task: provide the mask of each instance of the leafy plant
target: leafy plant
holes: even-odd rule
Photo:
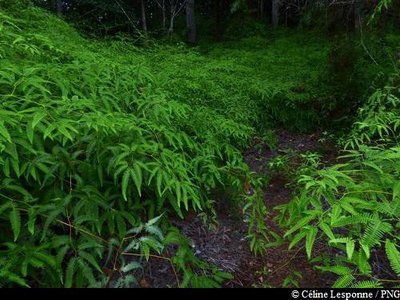
[[[398,241],[399,186],[399,146],[397,142],[398,99],[396,75],[387,87],[375,92],[360,111],[359,121],[355,123],[353,132],[344,144],[347,149],[340,158],[341,162],[333,166],[321,169],[316,165],[299,174],[298,181],[299,187],[297,196],[289,203],[280,207],[280,223],[287,228],[285,236],[291,240],[290,247],[296,246],[301,240],[305,241],[307,254],[310,259],[315,256],[313,250],[316,242],[324,244],[327,249],[328,259],[319,258],[314,260],[324,264],[318,268],[326,272],[331,272],[339,276],[333,287],[380,287],[389,282],[397,283],[397,279],[390,279],[377,272],[377,268],[385,268],[385,261],[375,253],[383,248],[394,274],[398,273],[397,267],[398,251],[396,245]]]
[[[172,216],[183,217],[188,210],[211,215],[215,214],[211,192],[228,186],[233,187],[234,195],[239,199],[243,193],[243,182],[252,176],[237,147],[246,143],[253,129],[209,107],[198,110],[179,99],[175,100],[158,84],[140,52],[131,46],[128,54],[121,54],[120,47],[127,47],[124,41],[108,43],[85,40],[63,22],[39,9],[29,6],[20,10],[16,16],[12,7],[0,6],[0,53],[1,57],[0,84],[0,251],[2,255],[0,277],[3,286],[96,287],[110,285],[125,287],[135,284],[134,272],[139,266],[138,258],[147,260],[164,254],[170,232],[168,219]],[[218,286],[230,276],[193,257],[184,241],[184,237],[180,236],[173,241],[180,245],[174,258],[166,257],[177,266],[177,278],[183,277],[181,286]],[[199,267],[208,271],[201,275],[196,273]],[[259,201],[257,213],[265,214]],[[161,223],[156,225],[159,215],[166,216]],[[207,126],[198,126],[207,119]],[[119,271],[123,276],[114,278]]]

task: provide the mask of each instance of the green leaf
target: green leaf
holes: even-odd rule
[[[351,275],[352,271],[349,267],[344,266],[340,265],[335,265],[333,266],[317,266],[316,268],[324,272],[331,272],[337,275]]]
[[[76,266],[76,258],[74,257],[72,258],[71,258],[67,266],[66,270],[65,281],[65,285],[64,283],[65,288],[71,288],[73,283],[73,277],[75,272]]]
[[[33,235],[34,235],[35,227],[35,223],[37,215],[35,209],[32,207],[30,207],[28,211],[28,231]]]
[[[354,279],[353,275],[349,274],[341,276],[340,276],[333,285],[332,287],[335,288],[345,288],[349,286],[353,281]]]
[[[355,244],[353,240],[351,240],[346,243],[346,250],[348,259],[350,260],[352,259],[355,247]]]
[[[388,239],[387,239],[385,244],[385,248],[387,256],[389,260],[391,266],[394,271],[396,272],[397,276],[400,276],[400,253],[397,249],[395,244],[393,243]]]
[[[6,202],[6,203],[0,206],[0,215],[9,208],[12,207],[12,202]]]
[[[286,237],[296,231],[302,227],[306,225],[314,219],[315,219],[315,215],[310,215],[312,216],[307,216],[298,221],[296,225],[294,226],[289,230],[285,233],[284,237]]]
[[[348,237],[343,237],[341,238],[337,238],[330,240],[329,239],[329,244],[334,243],[334,244],[337,243],[345,244],[349,242],[350,240],[350,238]]]
[[[323,222],[322,221],[319,225],[320,227],[327,236],[328,236],[330,240],[334,240],[335,238],[335,236],[330,227],[330,226]]]
[[[26,132],[28,139],[32,145],[33,142],[34,132],[31,126],[27,125],[29,126],[26,126]]]
[[[295,236],[292,240],[288,248],[290,250],[299,242],[306,236],[308,232],[304,230],[302,231],[301,231],[295,235]]]
[[[363,164],[372,168],[378,172],[378,173],[383,174],[383,172],[382,168],[374,163],[375,162],[369,161],[364,161]]]
[[[13,203],[12,208],[9,218],[11,225],[12,230],[14,235],[14,240],[15,242],[18,238],[20,233],[21,227],[21,219],[20,212],[14,204]]]
[[[161,170],[157,172],[156,183],[158,193],[161,198],[163,194],[163,192],[162,194],[161,188],[163,176],[163,174]]]
[[[89,283],[89,287],[92,286],[93,286],[96,284],[96,280],[93,273],[93,269],[92,269],[88,266],[84,260],[78,259],[77,261],[79,265],[81,271],[80,274],[81,274],[87,279]]]
[[[5,123],[0,121],[0,135],[3,136],[9,143],[13,142],[11,140],[11,137],[7,129],[4,125],[4,124]]]
[[[119,214],[118,213],[115,217],[117,227],[118,231],[118,235],[122,238],[126,235],[126,223],[124,217]]]
[[[151,226],[157,223],[159,219],[164,215],[162,213],[161,215],[154,218],[150,220],[146,223],[146,226]]]
[[[399,196],[400,194],[400,181],[398,181],[394,184],[393,189],[393,200]]]
[[[141,189],[143,177],[142,176],[142,171],[139,165],[137,164],[136,163],[133,167],[133,170],[131,170],[131,177],[136,186],[139,195],[141,198]]]
[[[361,281],[351,286],[351,288],[362,289],[382,288],[382,284],[378,281]]]
[[[130,262],[129,264],[125,265],[121,268],[121,270],[123,273],[127,273],[133,270],[138,269],[143,267],[137,262]]]
[[[12,273],[8,273],[7,275],[7,279],[10,281],[15,283],[21,286],[27,287],[28,288],[30,287],[26,282],[24,279],[17,275]]]
[[[360,271],[363,275],[367,275],[371,273],[371,267],[368,261],[368,259],[364,251],[362,250],[357,253],[358,258],[356,261],[356,263]]]
[[[360,245],[364,252],[368,260],[370,257],[370,248],[366,245],[360,242]]]
[[[127,192],[128,186],[130,175],[130,171],[128,168],[124,173],[123,177],[122,178],[122,194],[125,201],[127,201]]]
[[[35,114],[32,121],[31,126],[32,129],[34,129],[37,125],[47,114],[46,112],[42,111],[36,113]]]
[[[354,209],[352,205],[348,202],[345,202],[345,199],[342,199],[340,202],[340,206],[345,210],[349,212],[349,213],[353,215],[357,215],[358,214]]]
[[[318,229],[315,227],[311,227],[308,232],[306,238],[306,251],[308,259],[311,259],[313,244],[314,246],[315,239],[318,232]]]
[[[48,232],[49,227],[63,211],[64,210],[58,209],[60,210],[55,210],[53,211],[48,215],[43,227],[42,232],[41,241],[43,241],[45,239],[46,235]]]
[[[81,250],[80,252],[79,250],[79,256],[83,258],[89,263],[98,271],[101,273],[103,273],[102,269],[101,268],[94,257],[90,254],[86,252]]]

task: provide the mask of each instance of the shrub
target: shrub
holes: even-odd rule
[[[297,195],[289,204],[280,206],[280,223],[287,228],[285,236],[291,240],[290,249],[304,239],[307,256],[318,264],[320,270],[337,274],[337,279],[333,287],[369,287],[394,286],[398,284],[396,277],[399,273],[398,226],[400,182],[399,183],[400,150],[397,138],[398,134],[399,115],[398,74],[396,74],[385,88],[377,90],[359,112],[359,116],[352,133],[343,143],[345,149],[341,163],[324,169],[316,168],[308,169],[308,174],[303,173],[298,180],[299,187]],[[327,255],[313,255],[313,246],[317,241]]]

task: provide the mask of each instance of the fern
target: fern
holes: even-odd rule
[[[380,282],[376,281],[360,281],[350,287],[352,288],[368,289],[375,288],[382,288],[382,284]]]
[[[392,268],[396,273],[398,276],[400,273],[400,253],[397,249],[394,243],[387,239],[385,245],[386,254],[390,262],[390,264]]]
[[[377,244],[379,244],[383,237],[385,233],[391,232],[392,228],[392,227],[389,223],[381,221],[380,219],[375,218],[374,221],[369,223],[366,228],[363,236],[360,241],[362,244],[371,248]]]
[[[359,114],[359,121],[355,122],[353,131],[342,145],[347,149],[342,157],[347,162],[322,169],[305,168],[298,174],[298,195],[288,204],[280,207],[280,218],[282,225],[287,227],[286,237],[291,240],[290,247],[298,243],[308,234],[309,226],[315,226],[316,221],[324,234],[321,238],[328,247],[334,247],[337,255],[323,261],[330,266],[321,266],[320,270],[335,273],[338,277],[333,287],[381,287],[387,282],[385,278],[379,279],[372,266],[377,260],[372,254],[385,244],[386,255],[394,272],[399,274],[398,251],[395,245],[395,241],[398,234],[399,190],[398,177],[399,151],[397,137],[398,133],[399,105],[398,94],[392,86],[398,86],[398,75],[394,75],[388,86],[375,92],[364,105]],[[305,243],[307,256],[311,258],[311,237]],[[318,216],[314,220],[313,215]]]
[[[344,288],[349,287],[354,280],[355,279],[352,275],[348,274],[349,275],[344,275],[338,278],[332,286],[334,288]]]
[[[16,206],[14,205],[13,204],[11,210],[10,215],[10,219],[11,227],[13,231],[14,237],[14,242],[17,240],[21,230],[21,218],[20,213]]]

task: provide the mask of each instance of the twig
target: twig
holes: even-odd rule
[[[304,249],[304,246],[303,246],[301,247],[300,247],[290,259],[285,263],[276,269],[270,274],[268,275],[271,276],[281,269],[285,267],[297,256],[300,251]]]

